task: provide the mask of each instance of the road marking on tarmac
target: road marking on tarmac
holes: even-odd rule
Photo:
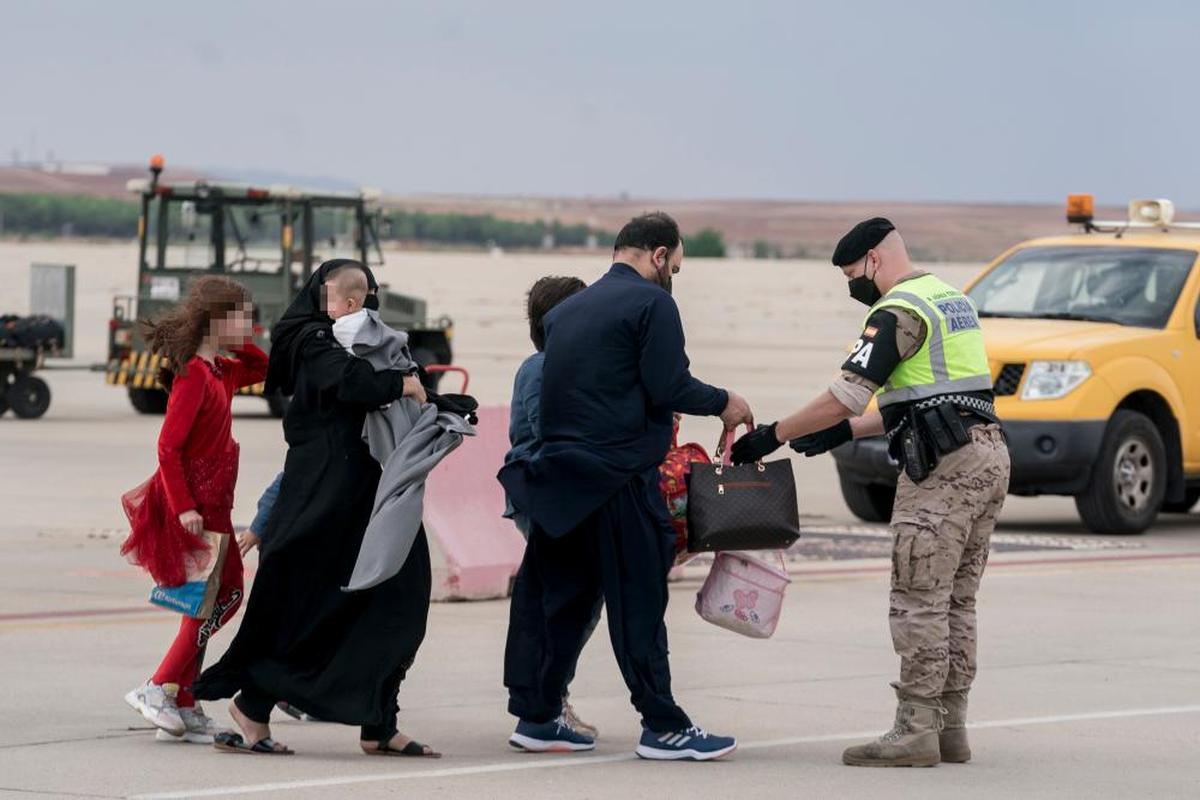
[[[569,768],[638,760],[633,754],[569,757],[557,756],[552,760],[533,760],[537,756],[525,756],[519,761],[463,767],[311,779],[140,794],[132,796],[132,800],[171,800],[202,797],[213,797],[303,789],[423,779],[457,777],[531,770]],[[995,720],[969,724],[970,729],[982,729],[1056,724],[1061,723],[1200,713],[1200,704],[1168,707],[1117,710]],[[873,731],[792,737],[739,744],[739,749],[751,750],[876,738],[880,732]]]
[[[16,630],[48,630],[66,628],[88,628],[115,625],[174,623],[178,616],[156,606],[145,605],[94,609],[78,609],[9,613],[0,613],[0,634]],[[1200,552],[1140,552],[1119,554],[1057,555],[1042,557],[1013,557],[990,560],[988,570],[990,574],[1011,570],[1019,575],[1031,572],[1020,568],[1034,568],[1041,573],[1080,569],[1128,569],[1154,567],[1191,566],[1200,559]],[[846,567],[826,566],[829,562],[794,561],[788,564],[789,575],[812,580],[868,579],[891,571],[891,565],[875,558],[874,563],[861,563]],[[684,582],[703,582],[711,563],[702,556],[685,568]]]
[[[0,614],[0,622],[74,618],[111,615],[132,614],[163,611],[159,607],[148,605],[141,606],[128,606],[116,608],[73,609],[11,613]]]

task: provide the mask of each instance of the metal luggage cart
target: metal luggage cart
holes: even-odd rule
[[[51,399],[50,388],[44,380],[35,376],[34,372],[43,367],[45,357],[55,354],[41,348],[0,347],[0,415],[11,409],[16,416],[25,419],[35,419],[41,417],[49,407]]]

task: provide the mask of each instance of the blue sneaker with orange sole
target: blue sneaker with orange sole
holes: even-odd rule
[[[640,758],[652,760],[684,760],[705,761],[718,759],[732,754],[737,748],[737,740],[733,737],[727,737],[711,734],[698,727],[694,726],[684,730],[664,732],[656,732],[644,729],[636,753]]]
[[[508,743],[515,748],[530,752],[575,752],[592,750],[595,746],[595,740],[575,730],[564,716],[560,715],[557,719],[546,723],[535,723],[520,719]]]

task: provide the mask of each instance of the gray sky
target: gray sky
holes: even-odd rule
[[[1163,0],[1151,3],[1006,0],[994,2],[777,2],[770,0],[663,2],[362,2],[187,2],[9,0],[0,6],[0,160],[36,136],[38,157],[51,148],[60,159],[142,162],[152,152],[164,152],[169,164],[275,170],[338,177],[402,192],[457,192],[828,199],[883,199],[1059,202],[1069,191],[1093,191],[1101,202],[1123,203],[1132,196],[1166,196],[1183,206],[1200,207],[1200,103],[1196,100],[1200,4]]]

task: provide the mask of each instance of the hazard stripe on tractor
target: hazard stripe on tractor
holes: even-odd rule
[[[150,390],[163,388],[156,378],[162,360],[161,356],[143,351],[133,353],[121,360],[111,359],[106,367],[106,384],[132,388]],[[262,396],[264,392],[264,382],[238,389],[237,394],[243,395]]]

